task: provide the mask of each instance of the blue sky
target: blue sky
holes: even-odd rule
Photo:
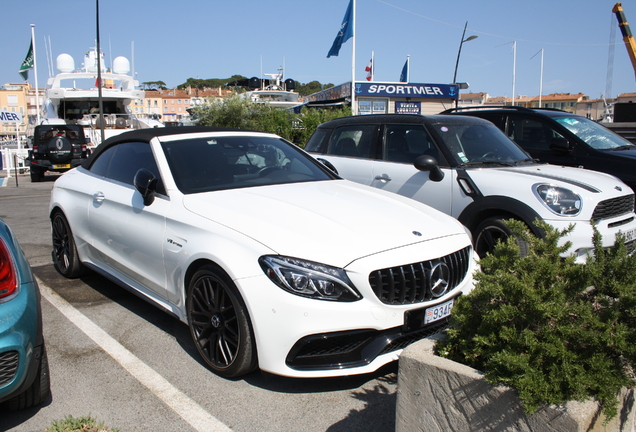
[[[457,82],[468,82],[472,92],[487,92],[492,96],[512,96],[513,80],[516,95],[537,96],[542,82],[544,93],[583,93],[597,99],[608,90],[608,60],[613,49],[610,96],[636,91],[635,75],[613,13],[614,0],[357,0],[356,49],[356,80],[365,80],[364,68],[375,51],[375,78],[379,81],[397,81],[407,56],[411,58],[410,81],[421,83],[451,83],[464,24],[468,22],[467,37],[475,34],[478,38],[463,44],[457,76]],[[226,78],[238,73],[248,77],[275,72],[280,65],[285,67],[285,77],[305,83],[316,80],[322,83],[340,84],[350,80],[352,39],[343,44],[339,57],[325,58],[343,18],[349,0],[210,1],[206,0],[100,0],[100,38],[107,64],[115,57],[124,56],[132,60],[139,82],[162,80],[171,88],[191,78]],[[69,53],[80,67],[85,51],[94,44],[96,36],[95,0],[1,0],[0,27],[4,36],[0,45],[0,85],[21,80],[17,70],[27,53],[31,32],[30,24],[35,24],[38,84],[45,88],[48,73],[45,39],[50,42],[53,60],[61,53]],[[636,0],[621,2],[633,30],[636,34]],[[516,71],[513,75],[513,41],[516,41]],[[541,79],[541,49],[545,60]],[[610,44],[612,29],[615,33],[614,45]],[[34,84],[32,71],[28,80]]]

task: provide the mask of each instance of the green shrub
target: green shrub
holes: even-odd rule
[[[86,416],[75,418],[71,415],[67,415],[64,420],[53,421],[50,427],[43,432],[118,432],[120,429],[109,429],[101,422],[98,423],[95,419],[90,416]]]
[[[617,394],[622,387],[633,385],[631,366],[636,359],[636,257],[630,256],[620,235],[612,248],[604,250],[598,230],[593,237],[594,250],[585,265],[575,264],[573,257],[561,258],[570,248],[569,241],[559,246],[559,240],[573,229],[559,231],[543,222],[535,223],[546,232],[545,238],[539,239],[532,235],[523,223],[510,220],[509,225],[515,236],[526,241],[530,245],[528,255],[521,258],[515,238],[511,237],[497,246],[492,254],[481,260],[482,271],[476,273],[476,290],[456,301],[446,340],[437,344],[437,354],[484,372],[486,380],[493,385],[506,385],[517,391],[527,413],[534,413],[543,404],[563,404],[570,400],[582,401],[591,398],[596,399],[609,419],[617,414]]]
[[[305,107],[299,114],[292,113],[286,109],[273,107],[267,104],[254,102],[237,93],[229,98],[216,100],[212,99],[205,104],[194,108],[193,113],[197,120],[197,125],[234,128],[252,130],[273,133],[303,147],[319,124],[335,118],[351,115],[351,110],[347,107],[336,109],[309,109]]]

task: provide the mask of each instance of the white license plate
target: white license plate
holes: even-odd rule
[[[440,320],[450,315],[451,315],[451,309],[455,300],[453,299],[443,303],[426,309],[425,314],[424,320],[424,324],[426,324]]]
[[[623,233],[623,234],[625,237],[625,242],[628,243],[632,241],[636,240],[636,229],[632,229]]]
[[[51,166],[54,168],[52,169],[62,169],[71,168],[71,165],[69,164],[55,164]]]

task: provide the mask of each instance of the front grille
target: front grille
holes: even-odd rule
[[[432,269],[440,263],[444,263],[449,269],[446,292],[450,291],[459,285],[468,272],[471,246],[437,259],[374,271],[369,276],[369,282],[376,296],[385,304],[396,305],[412,304],[428,301],[434,298],[431,276]]]
[[[12,381],[16,375],[19,363],[19,353],[16,351],[7,351],[9,352],[0,353],[0,387],[4,386]]]
[[[596,206],[592,216],[592,221],[597,221],[602,219],[615,217],[621,215],[630,213],[634,211],[634,194],[610,199],[602,201]]]

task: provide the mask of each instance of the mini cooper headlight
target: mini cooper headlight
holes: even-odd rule
[[[333,267],[313,262],[285,256],[263,256],[258,260],[265,273],[276,285],[293,294],[314,299],[351,302],[363,298],[353,286],[343,269]]]
[[[540,184],[534,186],[534,190],[535,194],[546,207],[552,212],[561,216],[576,216],[581,212],[582,206],[582,200],[579,195],[568,189],[548,184]]]

